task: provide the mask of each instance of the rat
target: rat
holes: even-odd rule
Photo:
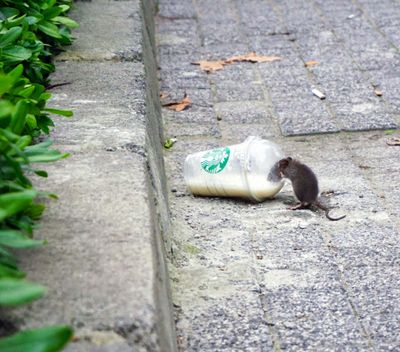
[[[317,177],[310,167],[290,157],[282,159],[278,162],[278,171],[280,176],[286,178],[290,179],[294,192],[300,203],[294,207],[291,208],[292,210],[308,208],[312,205],[318,207],[324,211],[327,218],[332,221],[336,221],[344,218],[346,214],[338,218],[332,218],[329,214],[330,209],[321,204],[318,199],[319,190]]]

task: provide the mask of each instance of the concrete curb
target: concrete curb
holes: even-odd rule
[[[69,81],[73,84],[54,89],[51,106],[74,110],[74,118],[70,120],[56,118],[56,127],[51,136],[56,148],[72,154],[71,158],[46,167],[50,175],[48,180],[37,180],[38,188],[57,193],[61,199],[55,204],[50,204],[36,236],[45,238],[50,242],[46,248],[25,253],[21,265],[29,274],[28,279],[48,286],[47,296],[27,307],[9,312],[6,317],[20,328],[27,328],[55,324],[72,324],[76,333],[76,341],[69,344],[66,351],[176,351],[176,339],[171,311],[168,273],[165,261],[165,251],[170,223],[162,151],[163,136],[159,103],[154,50],[154,2],[134,0],[122,1],[97,0],[93,2],[77,2],[70,16],[80,23],[80,28],[74,32],[76,41],[68,50],[57,58],[57,72],[52,78],[53,83]]]

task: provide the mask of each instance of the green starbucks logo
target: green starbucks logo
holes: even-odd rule
[[[214,149],[204,154],[201,160],[201,167],[207,172],[214,174],[221,172],[224,169],[228,162],[230,154],[230,149],[226,147],[224,148],[220,148]]]

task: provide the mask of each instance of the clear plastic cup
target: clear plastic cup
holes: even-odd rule
[[[277,162],[284,157],[283,153],[278,145],[270,141],[253,136],[249,136],[243,143],[196,153],[188,155],[184,163],[184,176],[187,187],[190,192],[196,195],[209,196],[215,196],[238,197],[250,199],[259,202],[272,197],[279,192],[283,185],[283,180],[272,172]]]

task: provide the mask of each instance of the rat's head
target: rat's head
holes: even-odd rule
[[[289,157],[279,160],[278,165],[279,171],[282,172],[288,167],[289,167],[290,163],[294,160],[290,157]]]
[[[285,177],[290,178],[290,171],[291,167],[290,167],[293,161],[294,160],[290,157],[286,157],[288,158],[281,159],[278,163],[278,171],[281,177]]]

